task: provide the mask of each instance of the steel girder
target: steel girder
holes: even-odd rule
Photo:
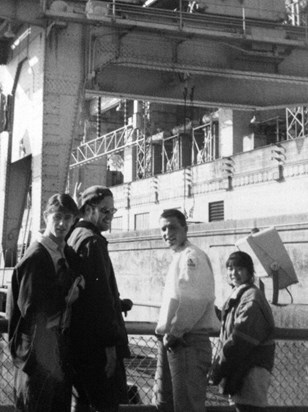
[[[195,89],[194,104],[214,106],[257,109],[301,105],[307,104],[308,80],[306,69],[308,63],[307,30],[303,27],[297,27],[273,21],[265,21],[224,16],[211,16],[189,13],[176,13],[170,10],[161,10],[119,5],[113,15],[91,16],[86,17],[86,8],[78,4],[78,13],[66,11],[62,12],[46,7],[46,1],[30,0],[26,2],[2,0],[0,18],[13,19],[24,23],[45,25],[53,21],[75,22],[92,27],[92,40],[88,45],[93,64],[88,74],[94,81],[88,83],[88,89],[117,96],[182,103],[183,74],[190,73],[189,86]],[[67,1],[68,10],[76,6],[76,2]]]
[[[150,17],[140,12],[132,18],[129,13],[124,16],[105,17],[95,20],[92,30],[92,38],[89,45],[92,62],[90,73],[92,80],[88,85],[88,89],[115,96],[173,103],[183,103],[183,88],[187,87],[194,90],[194,104],[243,109],[268,109],[307,104],[308,80],[306,69],[308,61],[307,37],[305,28],[266,22],[262,23],[250,21],[243,30],[241,19],[238,20],[238,25],[228,26],[228,18],[206,20],[201,24],[200,16],[189,16],[189,25],[183,20],[180,28],[176,16],[169,11],[160,11],[156,21],[152,10]]]
[[[291,77],[275,75],[264,75],[256,73],[220,71],[216,71],[193,75],[190,88],[194,88],[193,104],[214,107],[227,107],[245,110],[283,108],[290,106],[306,105],[308,100],[308,78]],[[118,66],[114,64],[100,70],[96,78],[100,90],[106,95],[114,96],[120,94],[124,98],[132,98],[178,104],[183,104],[183,91],[185,86],[178,78],[177,74],[157,70]],[[143,81],[139,82],[142,77]]]
[[[45,1],[41,0],[28,0],[24,1],[16,0],[1,0],[0,15],[0,19],[11,21],[22,24],[25,23],[32,25],[42,25],[43,23],[42,16],[43,18],[44,5]]]

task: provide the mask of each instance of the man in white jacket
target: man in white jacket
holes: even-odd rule
[[[215,296],[213,271],[209,258],[203,251],[188,241],[187,236],[188,229],[185,217],[178,209],[170,209],[163,212],[160,217],[160,229],[163,240],[173,252],[173,258],[168,271],[159,318],[156,330],[159,339],[158,360],[154,387],[155,399],[158,410],[164,412],[200,412],[205,411],[207,373],[211,363],[212,353],[209,333],[219,329],[219,322],[216,316],[214,304]]]

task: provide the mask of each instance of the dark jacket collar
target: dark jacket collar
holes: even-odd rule
[[[105,238],[94,224],[88,221],[82,220],[75,225],[75,228],[86,228],[92,231],[96,234],[104,238],[105,240]]]

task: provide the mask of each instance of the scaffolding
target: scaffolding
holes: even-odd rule
[[[294,108],[287,108],[286,111],[287,136],[287,140],[291,140],[297,138],[306,137],[308,134],[308,111],[307,106],[299,106]]]
[[[203,125],[196,127],[192,129],[192,165],[199,164],[215,160],[218,156],[218,122],[211,120]]]
[[[129,145],[139,144],[139,140],[140,138],[135,128],[130,125],[125,125],[123,127],[101,136],[81,144],[74,149],[71,154],[71,160],[70,169],[71,169],[96,160],[102,157],[122,150]]]
[[[306,26],[307,24],[307,1],[299,0],[286,0],[287,24],[288,23],[294,26]]]
[[[91,140],[83,142],[72,151],[70,169],[76,168],[88,163],[93,162],[104,156],[110,157],[114,154],[120,154],[124,162],[124,149],[131,146],[133,151],[134,165],[133,180],[145,179],[156,174],[172,172],[182,168],[214,161],[220,157],[219,148],[219,123],[218,118],[211,118],[203,124],[193,127],[192,123],[188,126],[183,127],[171,136],[165,131],[152,136],[150,130],[147,126],[147,111],[144,104],[138,128],[132,122],[120,128]],[[273,144],[287,140],[308,136],[308,110],[305,105],[292,108],[286,108],[284,117],[279,115],[254,124],[254,133],[264,136],[264,145]]]

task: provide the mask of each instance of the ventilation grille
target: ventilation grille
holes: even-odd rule
[[[216,201],[218,202],[213,202],[209,203],[209,222],[217,221],[221,221],[224,220],[224,201]]]

